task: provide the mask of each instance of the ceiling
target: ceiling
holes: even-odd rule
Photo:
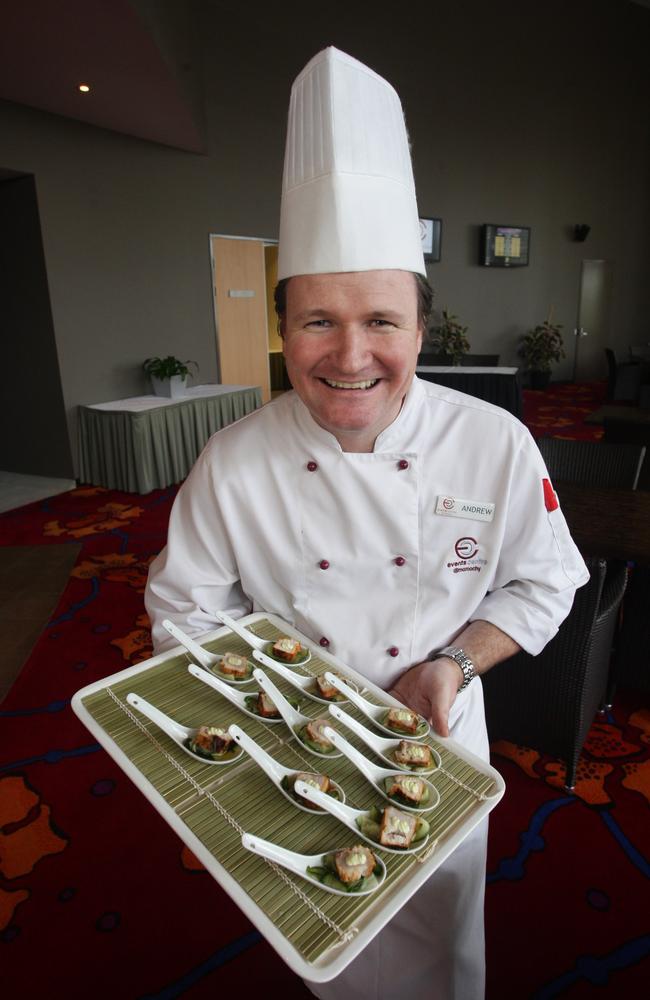
[[[171,38],[180,18],[187,16],[186,4],[121,0],[24,0],[20,3],[3,4],[0,38],[0,98],[119,132],[193,152],[204,151],[200,119],[200,102],[191,100],[191,79],[196,70],[171,44],[163,56],[164,41]],[[91,92],[83,95],[77,87],[83,82],[90,84]]]
[[[3,6],[0,40],[0,98],[136,137],[196,153],[204,152],[201,70],[193,50],[192,0],[24,0]],[[77,88],[84,81],[91,86],[90,94],[81,94]],[[229,0],[222,0],[220,5],[225,14],[233,5]],[[650,0],[629,0],[649,9]],[[279,16],[275,8],[267,8],[274,23]]]

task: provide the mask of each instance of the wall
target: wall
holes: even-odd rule
[[[172,353],[199,361],[201,382],[217,379],[208,233],[276,237],[286,112],[291,81],[309,58],[327,43],[346,49],[387,77],[401,94],[414,147],[414,162],[421,214],[443,218],[442,261],[429,267],[439,309],[446,305],[468,325],[474,352],[500,351],[504,363],[515,358],[517,336],[553,312],[564,326],[570,355],[582,257],[613,260],[612,344],[625,352],[629,343],[645,340],[650,303],[647,236],[650,213],[648,133],[650,10],[615,0],[549,0],[544,5],[520,0],[435,0],[407,5],[399,20],[393,7],[384,14],[376,5],[333,3],[315,10],[290,0],[277,9],[208,0],[187,6],[197,19],[204,88],[207,156],[184,153],[7,103],[0,103],[0,167],[35,174],[63,392],[73,442],[76,405],[137,394],[147,387],[139,366],[149,355]],[[498,271],[477,266],[478,226],[484,222],[510,222],[532,226],[531,267]],[[588,222],[593,228],[586,244],[572,243],[566,231],[577,222]],[[571,357],[555,372],[559,378],[571,375]]]
[[[34,178],[23,178],[0,181],[0,326],[3,351],[2,388],[0,395],[0,425],[4,429],[0,439],[0,469],[11,472],[68,478],[73,475],[45,268]]]

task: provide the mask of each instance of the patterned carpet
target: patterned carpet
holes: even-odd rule
[[[604,428],[584,423],[584,418],[601,406],[606,396],[607,384],[604,380],[578,384],[568,383],[551,383],[546,390],[536,390],[524,389],[523,394],[523,420],[535,438],[549,436],[578,440],[600,440]]]
[[[91,488],[80,489],[0,516],[0,545],[83,543],[83,547],[60,603],[0,710],[0,949],[3,993],[9,996],[55,995],[70,998],[207,998],[246,985],[248,992],[267,991],[270,984],[286,998],[310,996],[300,981],[285,966],[73,715],[69,700],[79,688],[149,656],[151,642],[141,599],[149,563],[163,544],[174,488],[139,497]],[[506,742],[493,745],[494,760],[509,788],[491,818],[486,909],[489,1000],[641,996],[647,990],[650,962],[647,904],[650,868],[643,854],[650,842],[650,705],[634,692],[621,692],[611,715],[593,725],[581,762],[575,796],[563,792],[561,762]]]

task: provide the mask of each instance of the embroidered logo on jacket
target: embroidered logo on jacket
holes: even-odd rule
[[[446,563],[446,568],[450,570],[454,573],[469,572],[480,573],[483,568],[487,565],[487,560],[479,556],[479,542],[474,538],[470,536],[464,536],[456,540],[454,547],[454,552],[457,558]]]

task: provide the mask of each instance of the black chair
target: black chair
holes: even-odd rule
[[[604,432],[603,443],[621,446],[626,445],[634,445],[638,448],[644,448],[646,452],[650,447],[650,422],[644,423],[628,420],[611,419],[604,417]],[[646,457],[641,466],[637,484],[637,488],[644,490],[650,490],[650,460]]]
[[[503,739],[561,758],[566,764],[566,787],[570,792],[574,787],[578,760],[589,729],[604,698],[607,686],[611,646],[619,608],[626,584],[626,567],[620,566],[617,572],[608,576],[605,560],[588,560],[591,580],[577,591],[572,609],[555,636],[538,656],[534,657],[523,651],[488,672],[483,678],[487,723],[490,740]]]
[[[628,362],[618,362],[614,351],[609,348],[604,348],[608,367],[608,384],[607,399],[611,401],[637,401],[640,389],[642,377],[642,366],[638,361]]]
[[[650,668],[648,652],[650,648],[650,568],[643,566],[633,566],[630,571],[628,587],[622,609],[621,622],[617,636],[617,652],[614,676],[607,696],[610,703],[615,687],[630,687],[650,693]],[[650,424],[604,418],[605,431],[604,442],[636,442],[636,446],[650,448]],[[638,481],[638,489],[650,491],[650,461],[646,455]]]
[[[462,356],[461,361],[461,367],[470,367],[474,366],[479,367],[497,367],[499,364],[499,354],[467,354]]]
[[[579,441],[548,437],[543,437],[537,440],[537,444],[544,459],[552,480],[580,483],[589,486],[608,488],[636,489],[646,450],[643,444],[623,443],[615,443],[604,441]]]

